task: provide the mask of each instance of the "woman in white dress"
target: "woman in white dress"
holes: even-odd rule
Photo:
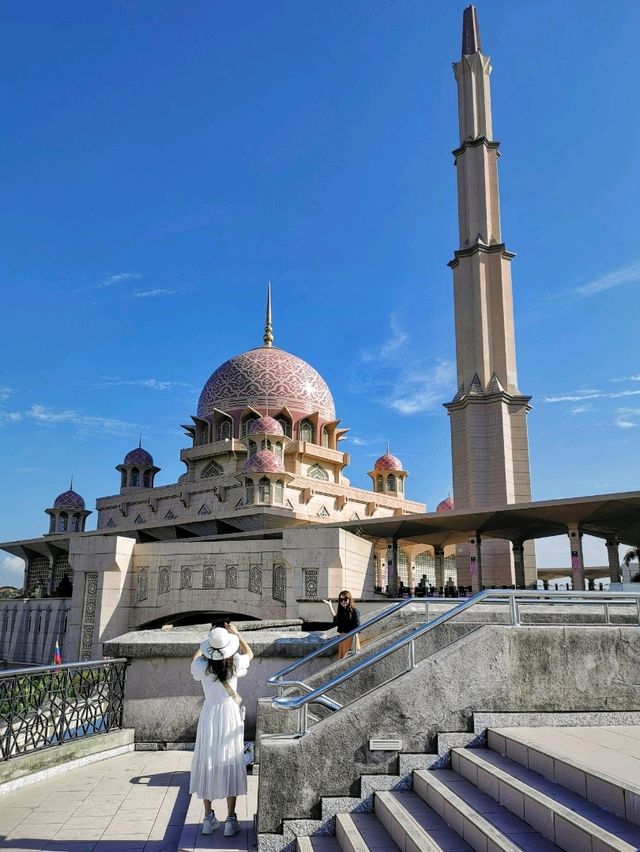
[[[246,675],[253,653],[233,625],[226,623],[224,627],[213,628],[197,650],[191,664],[191,673],[194,679],[202,683],[205,699],[199,718],[190,779],[190,791],[203,799],[205,813],[202,834],[210,834],[221,825],[212,811],[212,800],[226,798],[228,811],[224,829],[224,836],[234,836],[239,830],[235,809],[237,796],[246,794],[247,786],[244,758],[244,725],[239,706],[241,701],[236,691],[238,678]]]

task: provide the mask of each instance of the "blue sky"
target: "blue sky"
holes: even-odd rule
[[[451,63],[459,58],[462,3],[367,0],[311,2],[193,2],[23,3],[6,0],[0,9],[0,29],[4,111],[1,281],[4,295],[0,397],[0,541],[36,535],[46,530],[45,507],[73,481],[88,503],[119,488],[115,467],[141,435],[161,469],[157,484],[173,482],[183,470],[178,451],[187,443],[179,427],[194,413],[200,388],[220,362],[261,342],[266,281],[273,281],[275,343],[309,361],[327,379],[349,436],[350,480],[359,487],[388,439],[411,473],[407,494],[433,508],[450,490],[449,420],[441,404],[455,393],[451,271],[445,266],[457,244],[453,149],[457,143],[456,96]],[[478,7],[483,49],[493,60],[494,132],[502,143],[501,180],[503,235],[512,252],[520,388],[534,397],[529,424],[534,499],[636,489],[640,424],[639,293],[640,113],[637,108],[637,41],[640,7],[635,0],[518,3],[489,0]],[[567,557],[565,541],[540,546],[539,562],[554,565]],[[0,582],[19,578],[14,561],[0,557]],[[604,546],[587,550],[591,565],[605,562]]]

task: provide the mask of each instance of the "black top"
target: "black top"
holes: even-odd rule
[[[338,613],[333,617],[333,624],[337,626],[337,633],[347,633],[360,626],[360,618],[358,610],[346,608],[339,605]]]

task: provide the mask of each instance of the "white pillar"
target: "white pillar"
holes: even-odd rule
[[[524,546],[522,542],[514,542],[512,547],[514,560],[515,585],[516,589],[525,589],[526,587],[524,556]]]
[[[585,591],[585,583],[584,562],[582,544],[582,534],[577,526],[569,526],[568,530],[571,558],[571,562],[572,584],[575,591]]]
[[[610,571],[610,582],[615,583],[622,581],[622,573],[620,565],[619,550],[619,543],[616,537],[606,540],[606,544],[608,559],[608,563]]]
[[[470,568],[472,592],[474,594],[482,590],[482,575],[481,552],[481,541],[479,536],[477,535],[469,538],[470,552]]]
[[[444,592],[444,548],[440,546],[434,546],[434,561],[435,581],[435,585],[438,590],[441,586]]]
[[[394,598],[397,594],[398,586],[397,565],[396,542],[393,537],[387,537],[387,578],[388,594]]]

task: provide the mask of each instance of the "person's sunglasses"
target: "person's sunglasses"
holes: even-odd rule
[[[349,602],[349,598],[345,597],[340,597],[339,600],[339,602]]]

